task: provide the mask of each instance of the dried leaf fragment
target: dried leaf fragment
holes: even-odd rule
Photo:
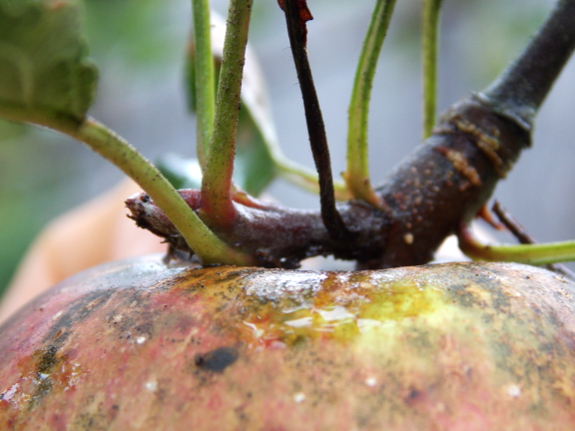
[[[298,14],[298,21],[303,41],[304,47],[307,42],[307,29],[306,25],[307,21],[313,20],[313,16],[307,5],[307,0],[295,0],[295,2]],[[283,11],[287,13],[284,2],[286,0],[278,0],[278,4]]]

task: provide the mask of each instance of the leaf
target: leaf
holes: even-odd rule
[[[255,196],[259,195],[263,190],[277,174],[277,169],[271,153],[277,149],[277,141],[275,128],[270,111],[265,82],[256,56],[248,44],[245,63],[241,97],[242,102],[239,117],[236,146],[236,155],[234,167],[234,181],[247,192]],[[216,62],[216,77],[219,73],[219,66],[222,57],[225,32],[225,21],[212,10],[211,15],[212,27],[211,38],[213,54]],[[187,77],[188,99],[190,110],[195,111],[194,58],[194,46],[192,41],[188,54],[188,73]]]
[[[10,113],[17,113],[11,117],[27,122],[38,116],[52,115],[70,117],[76,120],[83,119],[93,100],[97,79],[97,69],[87,58],[87,48],[81,33],[81,8],[78,0],[0,0],[0,109]]]
[[[197,159],[185,158],[175,154],[169,153],[159,158],[155,164],[160,171],[176,189],[186,189],[190,188],[197,189],[201,188],[201,178],[202,178],[200,165]]]
[[[256,121],[252,112],[246,106],[246,109],[241,109],[239,115],[236,148],[236,156],[234,164],[234,180],[240,187],[253,196],[257,196],[263,191],[276,175],[277,171],[269,150],[266,144],[265,137]]]

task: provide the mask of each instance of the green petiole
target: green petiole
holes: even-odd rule
[[[367,141],[369,106],[373,81],[381,48],[386,35],[395,4],[395,0],[378,0],[372,15],[371,22],[364,41],[356,72],[348,114],[347,166],[344,178],[347,187],[351,195],[356,198],[361,199],[375,206],[380,207],[384,205],[380,197],[374,192],[369,179],[368,154],[368,145]]]
[[[95,151],[113,163],[141,186],[162,210],[182,235],[190,247],[198,256],[204,264],[217,264],[225,261],[231,264],[244,265],[250,262],[250,258],[233,249],[220,239],[208,228],[183,199],[162,174],[134,148],[121,138],[93,119],[87,119],[77,130],[69,134],[88,145]]]
[[[194,84],[195,90],[195,98],[197,121],[197,142],[196,146],[198,159],[202,168],[205,168],[206,163],[209,152],[209,145],[213,128],[215,112],[215,72],[214,59],[212,53],[211,41],[210,14],[210,5],[209,0],[192,0],[193,20],[193,29],[195,45],[195,53],[194,60],[196,64],[194,68],[195,80]]]
[[[213,132],[211,137],[209,154],[203,176],[201,189],[203,198],[202,210],[214,226],[225,228],[230,221],[233,210],[233,206],[230,193],[234,158],[243,69],[251,12],[252,0],[232,0],[229,7],[223,56],[218,87]]]
[[[422,56],[423,70],[423,97],[424,101],[423,114],[423,140],[427,139],[431,134],[436,120],[437,68],[438,36],[440,12],[442,0],[423,0]]]
[[[0,116],[12,121],[25,121],[50,128],[65,134],[82,142],[115,165],[142,187],[149,195],[180,232],[190,247],[205,265],[216,264],[244,265],[254,265],[253,258],[229,246],[215,235],[202,221],[166,179],[150,162],[125,140],[94,119],[88,118],[80,122],[69,117],[47,113],[31,112],[23,108],[12,107],[8,109],[0,108]]]
[[[463,253],[474,260],[513,262],[535,265],[544,265],[570,261],[575,261],[575,241],[569,241],[538,244],[505,245],[497,246],[482,244],[471,235],[470,231],[466,229],[461,229],[458,235],[459,241],[459,246]]]

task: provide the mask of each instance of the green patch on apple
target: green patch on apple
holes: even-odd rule
[[[69,428],[136,429],[174,430],[207,429],[411,430],[416,429],[472,430],[502,428],[510,430],[568,429],[575,421],[572,405],[575,388],[575,315],[575,284],[545,270],[514,264],[461,263],[397,268],[384,271],[333,272],[276,270],[228,267],[210,268],[168,267],[157,257],[112,263],[78,274],[33,302],[1,328],[0,347],[4,353],[0,378],[0,423],[19,431],[37,423],[47,429]]]

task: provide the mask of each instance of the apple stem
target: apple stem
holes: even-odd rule
[[[378,0],[372,14],[372,18],[365,38],[356,71],[350,104],[348,111],[347,168],[343,175],[346,184],[352,196],[379,208],[384,209],[386,205],[380,196],[374,191],[370,180],[368,158],[368,128],[369,108],[373,83],[379,57],[396,1],[392,0]]]
[[[218,87],[213,132],[211,136],[209,153],[202,180],[202,212],[206,214],[210,224],[224,231],[228,228],[233,219],[234,209],[230,195],[235,151],[235,145],[239,112],[241,100],[241,86],[252,4],[252,0],[232,0],[229,7],[222,63]]]

